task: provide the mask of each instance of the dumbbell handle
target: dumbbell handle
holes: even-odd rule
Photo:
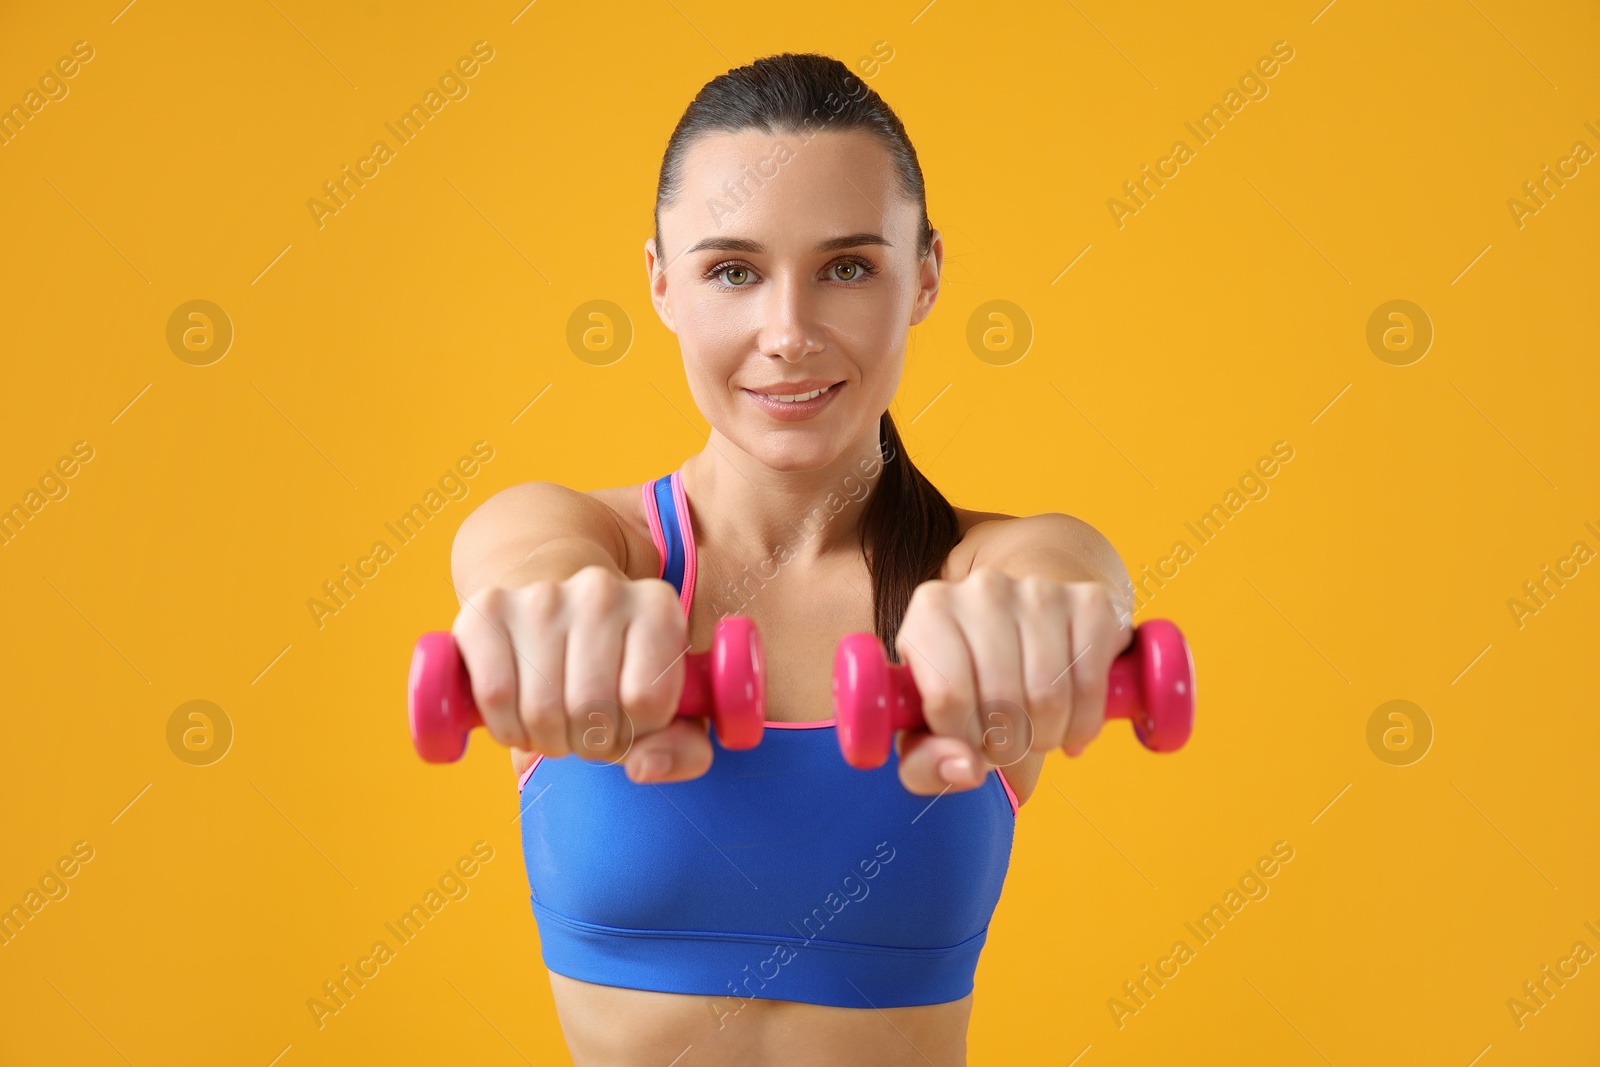
[[[1182,747],[1192,731],[1195,691],[1194,673],[1191,653],[1178,628],[1168,620],[1154,618],[1136,628],[1133,642],[1109,667],[1105,718],[1130,720],[1141,743],[1152,751],[1169,752]],[[844,637],[836,655],[833,683],[842,749],[848,762],[864,770],[880,766],[887,757],[889,739],[896,730],[926,728],[920,692],[908,666],[887,663],[882,646],[874,634],[856,633]],[[882,729],[880,717],[886,717],[888,729]]]
[[[764,719],[764,659],[754,627],[746,617],[728,616],[719,621],[712,650],[686,653],[684,684],[675,718],[713,718],[719,741],[727,748],[749,748],[760,742]],[[484,724],[473,697],[470,678],[452,632],[425,632],[415,644],[408,683],[409,719],[414,748],[426,762],[452,763],[462,757],[470,731]]]

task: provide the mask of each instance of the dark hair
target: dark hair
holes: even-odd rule
[[[681,194],[683,162],[691,143],[703,133],[752,130],[800,134],[807,142],[820,130],[865,130],[887,149],[904,191],[922,209],[917,246],[919,259],[929,253],[932,237],[923,178],[917,156],[900,120],[886,103],[839,60],[822,55],[785,53],[762,58],[712,79],[698,93],[680,119],[667,144],[659,178],[655,212],[656,256],[664,260],[659,214]],[[879,430],[884,467],[861,521],[861,545],[873,581],[875,631],[895,659],[895,639],[916,585],[937,577],[946,558],[959,539],[958,520],[949,502],[910,461],[888,411],[882,413]]]

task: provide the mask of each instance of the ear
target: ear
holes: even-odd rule
[[[652,303],[659,317],[668,330],[675,333],[675,329],[667,287],[667,281],[664,267],[658,256],[654,236],[646,239],[644,247],[646,267]]]
[[[939,293],[942,273],[943,245],[941,232],[935,229],[932,233],[929,251],[919,264],[918,277],[918,286],[911,311],[910,324],[914,326],[923,321],[931,311]]]

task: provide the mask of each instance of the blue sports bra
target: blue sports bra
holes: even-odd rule
[[[897,754],[875,771],[856,770],[844,763],[832,721],[771,723],[756,749],[729,751],[714,739],[710,771],[690,781],[653,785],[634,784],[621,766],[578,758],[536,759],[519,781],[523,850],[544,965],[557,973],[594,984],[723,998],[719,1018],[752,997],[866,1009],[943,1003],[967,996],[1009,865],[1017,806],[1015,795],[998,770],[979,788],[931,797],[912,794],[899,782]],[[697,563],[680,471],[641,487],[663,577],[677,587],[686,614],[691,606]]]

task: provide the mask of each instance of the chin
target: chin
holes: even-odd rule
[[[803,472],[821,469],[837,459],[841,453],[839,441],[814,434],[802,435],[810,440],[803,440],[801,435],[790,432],[769,435],[749,451],[752,456],[773,470],[784,472]]]
[[[825,431],[821,428],[809,427],[803,430],[791,428],[776,430],[767,429],[747,430],[734,442],[749,455],[772,470],[783,472],[802,472],[819,470],[838,460],[852,436]]]

